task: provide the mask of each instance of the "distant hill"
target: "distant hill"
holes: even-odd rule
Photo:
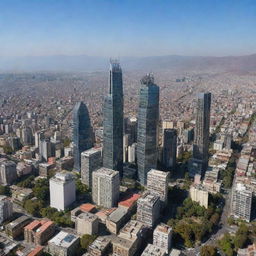
[[[203,72],[208,71],[256,71],[256,54],[251,55],[241,56],[211,57],[183,56],[172,55],[164,56],[140,57],[123,57],[120,59],[123,70],[141,70],[149,72],[152,71],[177,71],[181,72],[186,71],[199,71]],[[0,72],[9,71],[77,71],[81,72],[106,71],[109,65],[109,59],[102,57],[96,57],[84,55],[75,56],[55,55],[57,56],[19,57],[0,57]]]

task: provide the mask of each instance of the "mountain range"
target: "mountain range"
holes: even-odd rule
[[[256,54],[240,56],[213,57],[209,56],[184,56],[172,55],[162,56],[140,57],[121,57],[120,61],[123,69],[129,71],[134,71],[138,70],[150,72],[153,71],[172,71],[176,72],[195,71],[205,72],[207,71],[220,72],[239,71],[252,72],[256,71]],[[107,71],[109,64],[109,59],[105,57],[98,57],[83,55],[75,56],[55,55],[53,56],[39,56],[17,57],[0,57],[0,72],[14,72],[47,71],[58,72],[62,71],[79,72]]]

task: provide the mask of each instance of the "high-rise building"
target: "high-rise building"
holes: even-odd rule
[[[1,225],[4,221],[8,220],[12,215],[13,213],[13,204],[10,199],[5,196],[1,195],[0,196],[0,223]]]
[[[92,148],[90,149],[85,151],[81,153],[81,177],[82,183],[86,184],[87,186],[91,188],[92,186],[92,172],[102,167],[102,159],[101,148]]]
[[[205,187],[200,184],[192,184],[190,188],[190,189],[189,193],[192,200],[193,201],[197,202],[202,206],[206,208],[208,208],[209,193],[208,192]],[[198,177],[197,175],[196,177]]]
[[[47,162],[49,157],[55,156],[54,155],[55,153],[54,146],[49,139],[42,139],[44,140],[40,140],[39,145],[39,153],[42,159],[42,160]]]
[[[193,156],[192,163],[190,167],[189,173],[192,178],[195,174],[199,174],[203,175],[207,168],[208,162],[209,137],[210,118],[211,98],[211,93],[200,93],[198,96],[196,111],[196,119],[195,134],[193,148]]]
[[[153,227],[156,223],[159,218],[160,212],[160,200],[159,196],[152,194],[148,191],[146,191],[142,196],[142,197],[138,199],[137,204],[137,220],[141,222],[150,227]]]
[[[58,173],[53,177],[50,180],[50,206],[57,209],[58,210],[64,210],[73,203],[76,199],[76,188],[74,178],[72,174],[63,172],[62,173]]]
[[[17,180],[17,176],[16,163],[12,161],[2,161],[4,162],[0,162],[0,184],[5,185],[9,185],[13,184],[13,182]]]
[[[103,167],[93,172],[92,191],[92,197],[94,202],[98,205],[108,208],[110,208],[116,205],[118,201],[119,197],[119,187],[120,183],[119,178],[119,172]]]
[[[157,163],[158,151],[158,134],[159,112],[159,87],[154,84],[154,78],[150,73],[141,79],[141,84],[139,100],[138,119],[137,149],[138,178],[141,184],[146,184],[147,176],[147,172],[152,169],[156,168]]]
[[[123,90],[122,71],[119,63],[115,61],[112,61],[110,66],[109,77],[109,88],[108,93],[105,99],[103,107],[103,166],[110,169],[119,171],[121,177],[122,176],[123,164]]]
[[[252,201],[252,197],[253,195],[251,190],[247,188],[244,184],[240,183],[236,183],[238,184],[234,184],[232,191],[231,211],[231,214],[236,218],[237,218],[250,222],[251,218]]]
[[[32,129],[29,127],[24,127],[22,130],[22,140],[24,145],[32,145],[33,143],[33,136]]]
[[[158,170],[152,169],[148,172],[147,177],[147,190],[150,191],[151,194],[154,194],[160,197],[161,202],[165,204],[167,203],[168,195],[168,182],[169,172],[160,171]]]
[[[74,166],[74,170],[80,172],[81,166],[81,153],[84,151],[89,149],[93,147],[93,134],[88,110],[86,106],[83,102],[78,102],[75,106],[73,112],[73,142]]]
[[[166,254],[164,250],[165,249],[163,249],[151,244],[148,244],[147,246],[141,255],[142,256],[165,256]]]
[[[166,254],[168,254],[171,248],[172,236],[172,228],[169,226],[165,224],[161,223],[155,229],[153,233],[153,245],[154,245],[165,250]]]
[[[176,164],[177,145],[177,133],[175,129],[166,129],[164,130],[163,143],[163,153],[162,158],[163,164],[168,170],[169,168],[173,170],[175,168]]]

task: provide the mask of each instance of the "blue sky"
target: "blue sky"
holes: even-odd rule
[[[256,0],[104,0],[0,0],[0,56],[36,56],[61,54],[70,55],[78,55],[83,54],[97,56],[144,56],[176,54],[181,55],[209,55],[213,56],[234,55],[240,55],[256,53]]]

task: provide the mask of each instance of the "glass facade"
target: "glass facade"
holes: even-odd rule
[[[193,147],[193,159],[197,162],[201,162],[201,168],[204,172],[206,170],[208,163],[208,159],[209,137],[210,118],[211,98],[211,93],[200,93],[198,96],[197,105],[196,120],[195,133],[195,137]],[[200,174],[200,171],[197,172]]]
[[[122,71],[119,63],[112,61],[110,66],[109,77],[109,89],[108,94],[105,99],[103,107],[103,166],[110,169],[119,171],[121,177],[122,176],[123,166],[123,90]]]
[[[80,173],[81,167],[81,153],[86,150],[90,149],[93,145],[93,134],[89,115],[88,110],[86,106],[83,102],[78,102],[75,106],[73,112],[73,138],[74,166],[74,170],[79,171]]]
[[[137,142],[137,156],[138,174],[138,178],[141,184],[146,185],[147,174],[152,168],[156,168],[157,163],[158,149],[158,133],[159,111],[159,87],[154,84],[154,79],[152,75],[148,75],[141,79],[141,83],[139,100],[138,119]]]

